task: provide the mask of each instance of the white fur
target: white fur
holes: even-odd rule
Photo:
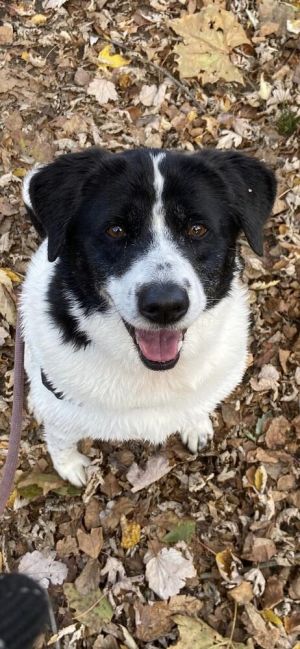
[[[31,170],[27,173],[23,183],[22,190],[22,194],[23,200],[26,206],[32,210],[32,204],[30,196],[30,183],[33,176],[41,169],[43,165],[39,164],[40,165],[37,165]]]
[[[116,308],[105,314],[84,315],[73,299],[73,312],[78,322],[78,327],[86,332],[92,343],[85,349],[74,350],[73,345],[62,342],[60,332],[50,319],[47,310],[47,289],[56,264],[47,261],[47,241],[44,241],[32,259],[24,285],[21,306],[26,349],[25,364],[31,387],[30,398],[36,417],[44,422],[46,440],[55,467],[62,476],[77,485],[84,482],[87,459],[76,451],[76,443],[85,436],[97,439],[122,441],[132,439],[147,440],[156,444],[163,443],[169,435],[178,431],[194,453],[213,435],[209,415],[219,402],[227,396],[242,378],[246,366],[247,346],[248,310],[246,292],[236,277],[233,283],[231,293],[210,310],[203,312],[205,303],[201,287],[194,285],[196,312],[188,311],[187,318],[190,322],[177,365],[170,371],[154,372],[144,366],[118,312],[121,298],[117,290],[117,281],[109,286]],[[185,259],[180,259],[174,243],[160,240],[160,253],[165,248],[166,256],[170,258],[171,268],[161,272],[185,276],[194,281],[191,269]],[[138,261],[126,276],[127,297],[121,308],[126,311],[132,309],[129,294],[130,283],[145,264],[145,259],[141,267]],[[41,368],[57,390],[64,392],[65,398],[61,401],[41,383]],[[147,256],[147,269],[154,269],[159,258],[158,250],[154,248]],[[132,324],[140,323],[135,313]],[[176,253],[176,269],[173,262]],[[178,262],[182,267],[178,273]]]

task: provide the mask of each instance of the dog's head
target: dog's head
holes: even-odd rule
[[[24,199],[38,232],[48,237],[48,257],[51,262],[58,258],[77,287],[77,297],[86,308],[107,311],[116,310],[133,339],[143,363],[151,369],[171,369],[178,360],[185,332],[204,310],[211,308],[228,294],[236,267],[236,241],[240,230],[244,232],[250,245],[256,253],[263,254],[262,232],[264,223],[271,210],[275,195],[276,185],[273,173],[260,162],[236,152],[223,152],[208,150],[193,154],[143,149],[113,155],[98,149],[89,149],[82,152],[59,157],[56,161],[29,173],[24,185]]]

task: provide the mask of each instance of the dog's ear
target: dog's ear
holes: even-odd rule
[[[25,178],[23,188],[23,198],[30,215],[33,224],[40,235],[48,237],[48,261],[53,261],[59,256],[65,242],[68,227],[78,211],[83,197],[84,186],[89,179],[98,175],[100,183],[101,179],[101,171],[110,160],[117,157],[98,148],[91,148],[78,153],[62,155],[49,165],[42,165],[32,170]]]
[[[276,180],[274,174],[264,163],[235,151],[222,152],[209,150],[201,153],[203,161],[207,161],[212,168],[220,174],[229,192],[230,202],[232,209],[232,215],[239,228],[243,230],[250,245],[257,255],[263,255],[263,226],[272,209],[276,194]]]

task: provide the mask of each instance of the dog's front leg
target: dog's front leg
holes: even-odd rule
[[[194,455],[203,448],[213,437],[214,432],[212,424],[209,415],[201,414],[200,416],[194,417],[184,425],[182,427],[180,431],[181,437],[183,442],[189,449]]]
[[[52,460],[54,467],[60,476],[74,485],[79,487],[86,484],[86,473],[85,469],[89,466],[90,462],[89,458],[84,455],[77,450],[77,443],[83,436],[77,435],[72,432],[72,436],[66,435],[65,437],[62,430],[48,421],[45,425],[44,432],[48,450]]]

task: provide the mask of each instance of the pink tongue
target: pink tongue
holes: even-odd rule
[[[182,331],[176,331],[166,330],[150,331],[137,329],[135,332],[137,343],[143,355],[149,360],[159,362],[166,362],[172,360],[177,356],[179,343],[182,339]]]

